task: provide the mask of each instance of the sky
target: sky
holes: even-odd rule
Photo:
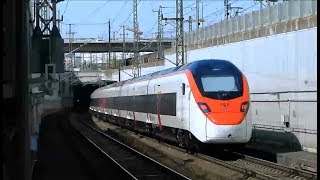
[[[122,30],[121,26],[125,25],[128,29],[133,27],[133,0],[65,0],[58,3],[57,7],[60,12],[60,16],[63,15],[63,22],[61,22],[61,34],[64,39],[69,36],[65,33],[69,31],[69,24],[72,24],[71,27],[72,32],[75,32],[75,38],[99,38],[108,39],[108,21],[111,20],[111,38],[115,37],[116,39],[120,38],[120,34],[122,34]],[[153,11],[158,11],[160,4],[162,7],[163,17],[175,18],[175,14],[176,0],[164,0],[160,1],[156,0],[138,0],[138,19],[139,27],[142,32],[141,38],[150,38],[154,37],[158,27],[157,26],[158,13]],[[213,24],[220,21],[224,18],[223,0],[201,0],[200,7],[200,18],[202,15],[202,5],[203,7],[204,26]],[[242,12],[247,13],[260,8],[260,4],[252,0],[229,0],[232,7],[242,7]],[[183,7],[184,18],[188,19],[189,16],[196,17],[195,0],[184,0]],[[163,20],[164,28],[164,36],[169,37],[175,34],[175,22],[169,22],[165,23]],[[133,33],[127,30],[128,35],[127,38],[133,38]],[[183,30],[188,31],[188,25],[186,22]],[[192,28],[195,29],[195,23]]]

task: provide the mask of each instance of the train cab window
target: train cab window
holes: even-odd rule
[[[232,76],[203,76],[202,75],[201,80],[203,86],[203,90],[206,92],[213,92],[230,91],[238,91],[237,83],[235,82],[235,78]]]
[[[203,96],[210,98],[222,100],[226,100],[236,98],[242,96],[243,92],[242,75],[241,71],[235,66],[228,61],[220,60],[215,60],[214,63],[211,59],[207,61],[197,62],[191,64],[189,69],[191,70],[200,91]]]

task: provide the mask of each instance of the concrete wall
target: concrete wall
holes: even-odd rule
[[[233,18],[207,26],[191,32],[186,32],[184,38],[188,50],[202,47],[200,48],[233,42],[241,41],[253,38],[267,36],[275,34],[299,30],[317,26],[316,18],[317,12],[317,0],[295,0],[293,1],[286,1],[273,6],[269,6],[261,10],[249,12],[241,16],[237,16]],[[171,51],[175,51],[174,46]]]

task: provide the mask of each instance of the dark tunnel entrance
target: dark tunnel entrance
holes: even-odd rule
[[[79,84],[73,86],[73,106],[75,110],[80,111],[87,111],[89,107],[90,103],[90,96],[94,90],[98,89],[100,86],[96,84],[89,84],[85,85]]]
[[[97,89],[104,86],[114,83],[118,81],[100,81],[96,83],[88,83],[82,84],[84,83],[78,83],[73,85],[73,107],[76,111],[83,112],[88,111],[90,104],[90,97],[93,92]]]

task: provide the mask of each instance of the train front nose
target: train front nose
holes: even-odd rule
[[[207,142],[214,143],[244,143],[248,142],[250,138],[250,134],[248,134],[247,130],[248,126],[247,125],[247,121],[243,120],[240,124],[234,125],[219,125],[215,124],[210,120],[206,117],[206,136]]]

